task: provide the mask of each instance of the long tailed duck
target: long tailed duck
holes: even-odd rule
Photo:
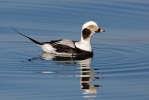
[[[93,21],[89,21],[85,23],[82,27],[81,36],[81,40],[79,41],[74,41],[66,39],[53,40],[49,42],[39,42],[21,33],[17,31],[13,28],[11,27],[12,29],[21,35],[29,39],[33,42],[38,45],[42,48],[43,52],[54,54],[60,56],[86,56],[93,55],[93,51],[90,43],[90,39],[93,34],[100,32],[104,32],[106,31],[98,27],[97,23],[96,23]]]

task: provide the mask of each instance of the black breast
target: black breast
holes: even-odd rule
[[[85,51],[78,48],[76,48],[75,52],[76,54],[74,55],[79,56],[88,56],[92,57],[93,56],[93,52]]]

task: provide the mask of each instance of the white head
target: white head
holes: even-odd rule
[[[82,36],[81,41],[85,40],[88,41],[89,41],[91,36],[95,33],[101,32],[105,32],[106,31],[98,27],[97,23],[93,21],[89,21],[85,23],[82,27]]]

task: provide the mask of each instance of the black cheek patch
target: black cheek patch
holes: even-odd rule
[[[83,39],[86,39],[90,37],[91,31],[89,29],[85,28],[86,29],[83,29],[82,33]]]

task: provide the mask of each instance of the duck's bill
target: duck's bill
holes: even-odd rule
[[[100,28],[96,31],[96,33],[100,32],[104,32],[106,31]]]
[[[101,28],[99,32],[104,32],[106,31],[102,29]]]

